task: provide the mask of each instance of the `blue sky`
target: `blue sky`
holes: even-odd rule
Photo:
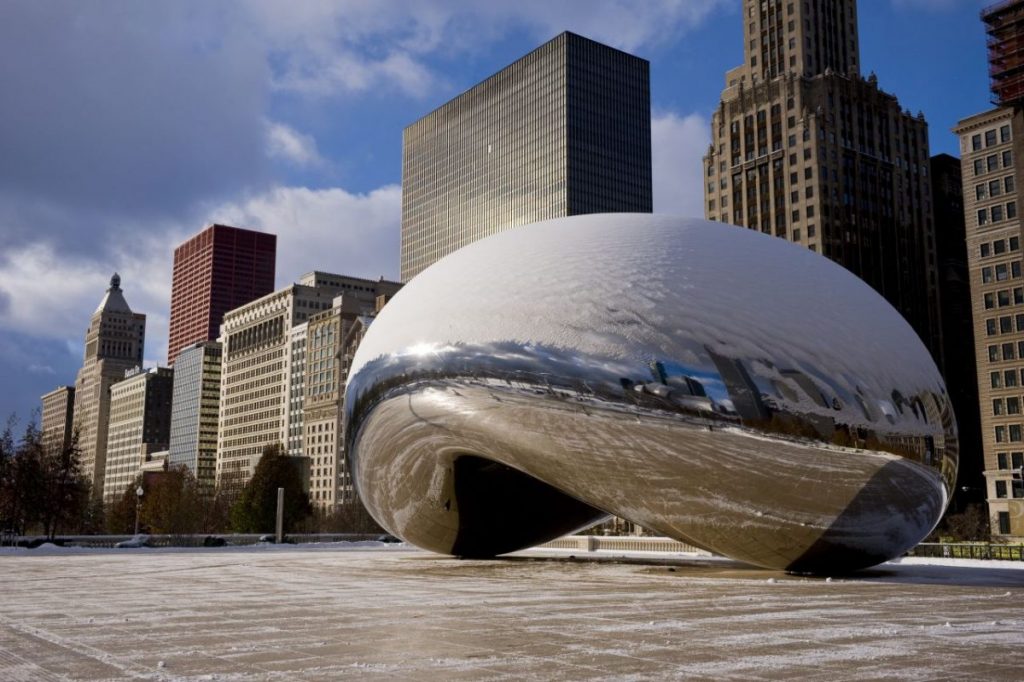
[[[116,269],[131,307],[148,315],[146,362],[165,362],[172,247],[213,220],[278,233],[278,285],[284,285],[312,268],[370,277],[397,277],[402,128],[562,30],[571,30],[645,57],[651,61],[655,211],[693,215],[701,214],[701,157],[726,70],[742,62],[740,0],[523,0],[508,3],[461,0],[395,0],[107,2],[8,0],[0,5],[0,361],[0,414],[28,417],[43,392],[75,380],[88,320]],[[862,63],[908,110],[924,112],[931,126],[932,152],[958,153],[950,129],[959,119],[989,107],[980,0],[860,0],[859,10]]]

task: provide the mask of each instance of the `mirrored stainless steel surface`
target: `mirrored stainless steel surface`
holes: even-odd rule
[[[557,219],[495,235],[452,254],[413,279],[373,323],[353,363],[346,396],[347,450],[357,489],[371,514],[388,530],[414,544],[441,553],[488,557],[537,544],[614,514],[664,534],[752,564],[801,572],[856,570],[899,555],[927,535],[941,517],[956,478],[956,422],[940,375],[914,331],[879,295],[842,268],[800,247],[750,231],[699,220],[636,214],[614,214]]]

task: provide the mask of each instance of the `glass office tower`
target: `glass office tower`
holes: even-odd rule
[[[406,128],[403,137],[403,170],[401,276],[404,282],[444,256],[483,237],[519,225],[561,216],[606,212],[648,212],[652,211],[649,62],[566,31]]]
[[[190,469],[202,486],[212,488],[215,480],[215,470],[219,408],[222,348],[220,343],[209,341],[197,343],[181,351],[175,363],[168,462],[170,466],[184,465]]]

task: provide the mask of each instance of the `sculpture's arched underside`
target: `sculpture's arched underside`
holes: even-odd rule
[[[940,375],[914,331],[882,298],[844,269],[797,246],[743,229],[671,217],[617,214],[568,218],[514,229],[461,249],[417,276],[388,306],[370,328],[351,368],[346,398],[347,452],[359,493],[371,514],[396,536],[435,552],[475,557],[492,556],[539,544],[613,514],[713,552],[757,565],[801,572],[852,571],[899,555],[925,537],[941,517],[956,478],[956,425]]]

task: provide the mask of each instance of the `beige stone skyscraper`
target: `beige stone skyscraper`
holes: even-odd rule
[[[876,76],[861,77],[856,0],[743,0],[744,64],[728,72],[721,102],[712,119],[712,143],[704,160],[706,218],[748,227],[801,244],[841,264],[867,282],[903,314],[941,363],[941,330],[938,301],[933,217],[930,197],[928,128],[923,116],[903,111],[896,97],[879,89]]]
[[[92,317],[86,334],[83,366],[78,373],[75,388],[74,425],[79,431],[79,442],[82,452],[82,469],[92,484],[92,495],[100,498],[103,494],[111,384],[124,379],[124,372],[143,363],[146,315],[131,311],[120,287],[120,277],[115,273],[110,281],[110,286]]]

